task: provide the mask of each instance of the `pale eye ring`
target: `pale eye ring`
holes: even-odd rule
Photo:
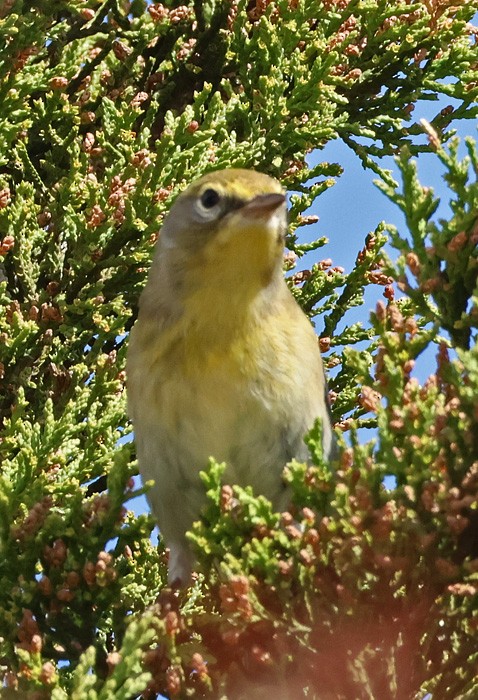
[[[217,206],[221,199],[220,195],[216,190],[212,188],[207,188],[202,194],[200,198],[201,205],[206,209],[212,209]]]

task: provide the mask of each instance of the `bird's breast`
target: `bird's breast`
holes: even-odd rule
[[[140,430],[154,432],[170,452],[175,444],[183,455],[186,446],[196,469],[204,468],[210,455],[229,464],[229,477],[237,483],[254,484],[253,472],[259,469],[267,470],[274,467],[270,477],[274,484],[278,484],[277,473],[292,456],[305,457],[302,436],[315,417],[309,407],[305,410],[302,384],[312,381],[312,369],[308,380],[301,379],[303,369],[298,369],[286,337],[266,322],[250,327],[225,344],[209,343],[192,329],[175,335],[148,333],[143,321],[136,329],[134,360],[128,367],[130,407],[134,423]],[[261,484],[263,493],[269,490]]]

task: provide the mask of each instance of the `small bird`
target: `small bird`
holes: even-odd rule
[[[170,585],[188,585],[194,561],[185,533],[198,517],[207,497],[198,473],[206,467],[211,456],[227,463],[225,477],[229,483],[252,486],[256,494],[264,494],[278,510],[288,505],[288,493],[281,476],[284,466],[294,457],[305,462],[309,456],[303,438],[318,416],[322,422],[324,455],[329,459],[334,455],[335,444],[330,421],[322,361],[314,329],[286,285],[283,273],[283,253],[287,224],[285,192],[277,180],[253,170],[229,169],[209,173],[190,185],[175,201],[161,229],[150,273],[139,303],[139,315],[130,335],[127,361],[128,405],[134,428],[139,466],[143,479],[155,481],[148,495],[163,538],[170,551],[168,577]]]

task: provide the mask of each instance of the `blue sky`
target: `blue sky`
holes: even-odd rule
[[[300,262],[304,268],[323,258],[331,258],[335,266],[342,266],[347,273],[353,269],[357,254],[364,244],[366,235],[374,230],[381,221],[395,225],[404,238],[408,233],[404,218],[399,208],[382,193],[373,182],[378,178],[373,172],[364,169],[359,159],[343,141],[331,141],[320,151],[315,151],[310,158],[311,166],[321,161],[340,163],[344,173],[336,179],[336,184],[318,197],[309,212],[319,216],[318,223],[300,230],[310,241],[325,235],[329,240],[326,246],[304,257]],[[422,185],[432,188],[440,202],[433,219],[447,218],[452,214],[449,205],[450,193],[443,178],[445,170],[435,153],[424,153],[415,158],[418,166],[418,174]],[[350,310],[347,323],[361,321],[366,325],[378,299],[384,299],[381,287],[371,287],[367,290],[365,306]],[[419,101],[413,113],[414,120],[426,119],[431,120],[443,107],[457,102],[447,96],[437,102]],[[453,127],[461,140],[459,153],[462,158],[466,155],[464,136],[477,137],[477,124],[475,120],[457,120]],[[415,374],[422,382],[434,369],[435,347],[430,347],[417,361]],[[400,172],[393,158],[389,157],[380,161],[381,166],[391,170],[395,179],[401,184]],[[385,250],[393,259],[397,254],[390,246]],[[315,324],[318,333],[322,328],[321,319],[317,317]],[[425,134],[416,141],[426,142]]]
[[[329,239],[329,245],[319,252],[319,257],[331,257],[335,265],[342,265],[348,272],[353,268],[356,254],[363,244],[366,234],[374,230],[379,222],[384,220],[395,225],[404,233],[405,229],[404,220],[399,209],[372,183],[377,175],[364,169],[359,159],[342,141],[330,141],[322,150],[313,152],[310,158],[311,165],[321,161],[338,162],[344,170],[343,174],[336,179],[336,184],[321,195],[316,201],[310,211],[319,216],[319,223],[306,229],[311,239],[326,235]],[[419,177],[423,185],[433,188],[442,201],[434,217],[446,217],[449,213],[447,188],[443,180],[444,168],[435,154],[427,153],[417,157]],[[418,101],[413,112],[413,122],[419,122],[422,118],[431,121],[440,110],[449,105],[457,107],[460,102],[444,95],[437,101]],[[460,151],[462,157],[467,153],[462,139],[466,136],[477,137],[477,122],[472,119],[454,121],[453,128],[462,141]],[[400,182],[400,175],[393,158],[389,157],[380,161],[381,166],[391,170],[396,180]],[[414,142],[423,144],[428,141],[424,132],[423,137],[418,137]]]

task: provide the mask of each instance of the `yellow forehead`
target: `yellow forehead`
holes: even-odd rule
[[[189,196],[194,196],[202,192],[208,188],[216,189],[231,196],[241,199],[247,200],[259,194],[280,193],[284,191],[279,181],[265,174],[253,170],[239,169],[225,169],[206,174],[189,186],[183,194]]]

